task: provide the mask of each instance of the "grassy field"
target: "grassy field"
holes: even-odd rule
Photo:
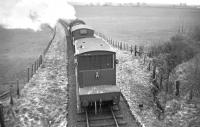
[[[169,39],[173,35],[177,32],[179,28],[182,24],[185,32],[189,30],[197,25],[200,25],[200,9],[186,9],[164,8],[140,7],[107,7],[109,6],[101,7],[95,7],[75,6],[76,14],[77,17],[84,20],[88,24],[92,26],[97,30],[115,39],[133,43],[142,44],[150,44],[150,42],[164,41]]]
[[[3,83],[15,80],[16,77],[21,77],[19,76],[23,74],[22,73],[29,65],[33,63],[36,58],[41,54],[43,50],[47,45],[52,36],[50,32],[47,29],[42,31],[36,32],[32,31],[32,30],[12,29],[5,29],[1,27],[0,28],[0,86],[0,92],[7,88],[6,86],[2,86]]]

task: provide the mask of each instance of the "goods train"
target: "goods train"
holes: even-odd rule
[[[76,85],[77,107],[77,113],[83,112],[86,107],[93,105],[95,112],[100,108],[103,103],[108,103],[118,105],[120,100],[120,95],[121,93],[119,88],[116,84],[116,64],[119,62],[116,58],[116,54],[112,47],[105,41],[98,37],[94,33],[94,29],[87,25],[81,20],[75,20],[70,23],[68,28],[73,45],[74,51],[75,74],[76,78]]]

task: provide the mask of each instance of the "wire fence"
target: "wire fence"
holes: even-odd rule
[[[13,98],[14,96],[18,98],[20,98],[20,91],[23,87],[33,76],[42,65],[44,61],[45,56],[47,52],[55,37],[56,32],[54,29],[54,33],[52,38],[49,42],[47,46],[35,61],[29,66],[25,69],[23,71],[19,72],[18,78],[14,81],[7,82],[3,83],[0,84],[9,87],[1,94],[0,95],[0,127],[5,127],[5,122],[4,115],[5,111],[8,107],[7,106],[5,107],[2,102],[8,100],[9,98],[9,103],[11,106],[14,105]],[[13,111],[12,108],[8,110],[11,112]],[[13,112],[12,115],[14,115],[15,114]],[[14,75],[13,77],[15,77]],[[12,116],[14,117],[16,116]]]
[[[20,90],[23,86],[23,84],[27,83],[33,76],[37,71],[41,65],[42,65],[44,61],[43,61],[46,54],[55,36],[55,31],[51,40],[50,40],[47,46],[34,62],[29,66],[25,69],[21,71],[17,74],[14,75],[16,76],[12,76],[15,77],[17,76],[17,79],[13,81],[5,82],[1,82],[1,85],[5,87],[6,85],[7,89],[6,87],[4,91],[1,95],[0,93],[0,102],[6,99],[10,96],[13,96],[17,94],[19,97],[20,91]]]
[[[120,50],[130,52],[130,54],[135,56],[139,56],[140,59],[142,59],[143,64],[146,68],[151,74],[150,81],[152,85],[151,86],[151,91],[153,96],[153,100],[157,108],[159,109],[160,113],[158,113],[158,119],[161,119],[162,114],[163,116],[164,109],[161,105],[157,97],[158,93],[163,91],[166,95],[170,95],[172,97],[180,97],[180,88],[181,84],[179,80],[178,80],[174,82],[170,82],[169,79],[170,75],[159,72],[159,67],[157,66],[156,65],[153,58],[152,57],[152,51],[150,50],[146,51],[144,50],[144,46],[141,46],[129,44],[126,42],[118,41],[108,37],[103,34],[99,32],[95,32],[96,36],[100,37],[101,39],[106,41],[107,42],[112,46]],[[188,100],[192,100],[193,95],[193,91],[191,90],[189,93],[189,94]]]
[[[151,75],[152,81],[152,83],[155,84],[155,83],[159,85],[158,86],[156,85],[157,88],[164,90],[168,93],[174,93],[178,96],[179,95],[179,91],[180,82],[178,81],[177,80],[174,84],[175,87],[173,89],[173,84],[171,84],[168,82],[164,84],[163,83],[164,78],[163,77],[164,74],[160,73],[159,72],[158,68],[155,63],[153,59],[151,58],[150,58],[152,51],[150,50],[146,51],[144,50],[144,46],[141,46],[129,44],[125,42],[115,40],[111,38],[107,37],[103,34],[99,32],[95,32],[96,36],[97,36],[109,43],[112,46],[120,50],[128,51],[129,52],[135,56],[140,56],[143,60],[142,59],[144,66],[145,64],[148,71],[152,71],[152,77]],[[169,80],[169,76],[168,74],[167,80]],[[179,84],[179,85],[175,85],[178,84]]]
[[[129,44],[129,43],[116,40],[112,39],[113,38],[108,37],[103,34],[99,32],[95,32],[95,35],[99,37],[107,42],[112,46],[115,48],[117,48],[117,49],[130,52],[130,53],[135,55],[136,56],[145,57],[145,61],[146,60],[146,56],[149,56],[149,52],[145,51],[144,49],[145,47],[141,45],[137,45]],[[146,61],[145,62],[146,64]]]

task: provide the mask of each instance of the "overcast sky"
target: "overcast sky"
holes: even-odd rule
[[[142,3],[142,2],[146,3],[161,4],[173,4],[186,3],[188,5],[200,5],[200,0],[65,0],[68,1],[74,2],[89,3],[103,3],[107,2],[118,3],[135,3],[139,2]],[[14,6],[16,3],[22,1],[20,0],[0,0],[0,12],[2,8],[5,9],[5,8],[8,9]],[[58,2],[60,1],[58,0],[57,0]],[[28,1],[30,0],[26,0]]]
[[[67,0],[69,1],[76,2],[87,3],[91,3],[89,2],[94,3],[103,3],[107,2],[118,3],[138,3],[136,2],[144,3],[142,2],[146,3],[159,4],[173,4],[186,3],[188,5],[200,5],[200,0]]]
[[[76,14],[74,7],[68,3],[66,1],[70,2],[91,3],[96,3],[103,4],[108,2],[115,3],[138,3],[136,2],[151,4],[177,4],[184,3],[188,5],[200,5],[200,0],[0,0],[0,25],[4,26],[6,28],[30,28],[35,30],[39,29],[41,24],[46,23],[53,27],[56,24],[57,20],[61,18],[66,19],[74,19],[75,17],[75,12]],[[63,12],[68,12],[67,14],[63,14]]]

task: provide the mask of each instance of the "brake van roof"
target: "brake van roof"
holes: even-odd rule
[[[87,25],[81,24],[80,25],[76,25],[72,27],[71,32],[81,29],[88,29],[93,30],[93,28]]]
[[[75,55],[77,55],[88,52],[95,51],[102,51],[115,52],[113,48],[106,42],[98,38],[82,38],[84,39],[79,39],[75,41]]]

